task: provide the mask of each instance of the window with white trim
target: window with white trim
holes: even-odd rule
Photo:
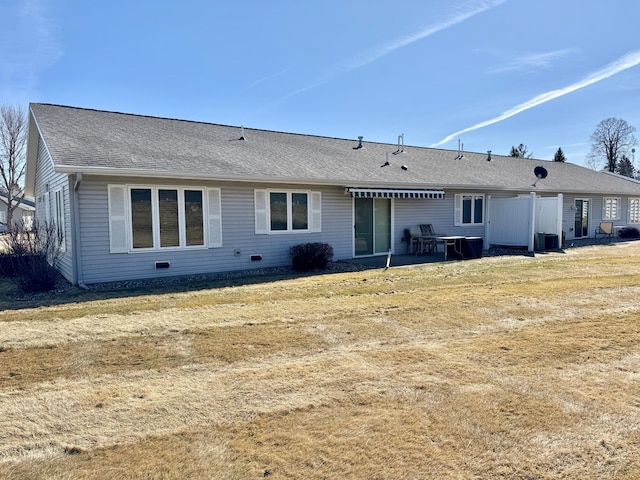
[[[55,226],[59,247],[61,252],[66,252],[65,226],[65,220],[64,197],[64,188],[54,191],[54,210]]]
[[[321,228],[321,196],[320,192],[286,190],[272,190],[254,190],[255,204],[255,229],[258,234],[272,233],[311,232],[319,232]]]
[[[640,224],[640,198],[629,198],[629,217],[628,224]]]
[[[6,225],[7,219],[7,211],[4,210],[4,205],[0,204],[0,213],[0,224]]]
[[[620,197],[604,197],[603,201],[602,220],[620,220]]]
[[[455,221],[455,226],[472,225],[482,225],[484,222],[484,194],[456,194],[454,200],[455,205],[454,209]]]
[[[222,240],[220,190],[219,188],[109,185],[110,252],[115,253],[166,249],[208,248],[222,247]]]

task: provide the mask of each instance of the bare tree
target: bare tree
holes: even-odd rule
[[[0,188],[6,196],[8,205],[7,218],[7,230],[11,231],[13,224],[13,213],[24,198],[24,190],[20,187],[25,174],[26,160],[25,156],[27,136],[27,118],[23,111],[18,107],[3,104],[0,108],[0,174],[1,178]]]
[[[636,129],[624,120],[615,118],[607,118],[599,123],[590,138],[591,142],[591,150],[587,157],[594,162],[605,161],[606,169],[610,172],[615,172],[619,161],[623,155],[627,153],[629,149],[638,143],[634,135]]]
[[[512,146],[509,156],[513,157],[530,159],[533,157],[533,153],[529,153],[526,145],[525,145],[521,143],[517,146],[519,147]]]

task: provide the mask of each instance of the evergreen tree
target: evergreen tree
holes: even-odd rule
[[[556,162],[566,162],[566,158],[560,146],[554,156],[554,159],[552,159]]]
[[[623,155],[616,165],[616,169],[615,173],[619,173],[617,174],[628,177],[633,178],[635,173],[635,169],[630,159],[625,155]]]

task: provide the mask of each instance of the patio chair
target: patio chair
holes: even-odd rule
[[[423,243],[421,239],[422,235],[422,232],[419,226],[413,226],[409,228],[409,245],[410,251],[414,251],[417,255],[421,253],[424,247]]]
[[[429,253],[434,253],[436,250],[436,235],[433,228],[433,224],[420,224],[421,235],[422,249],[424,253],[425,247]]]
[[[600,222],[599,226],[595,229],[595,238],[597,239],[599,235],[604,236],[604,240],[611,240],[613,235],[613,222]]]

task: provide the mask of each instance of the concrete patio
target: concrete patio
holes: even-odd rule
[[[445,262],[444,252],[440,251],[430,254],[395,254],[391,256],[389,267],[403,266]],[[625,239],[617,237],[609,239],[596,239],[592,238],[578,239],[567,241],[565,245],[561,249],[552,251],[537,251],[534,255],[543,255],[547,253],[558,252],[562,252],[568,249],[585,247],[590,246],[602,246],[625,242],[636,241],[639,239]],[[340,261],[353,264],[368,268],[386,268],[387,256],[383,255],[381,256],[363,257]],[[528,252],[526,248],[507,248],[493,247],[488,250],[483,250],[482,257],[492,256],[511,255],[532,256],[532,252]],[[466,261],[474,259],[447,259],[446,262]]]

